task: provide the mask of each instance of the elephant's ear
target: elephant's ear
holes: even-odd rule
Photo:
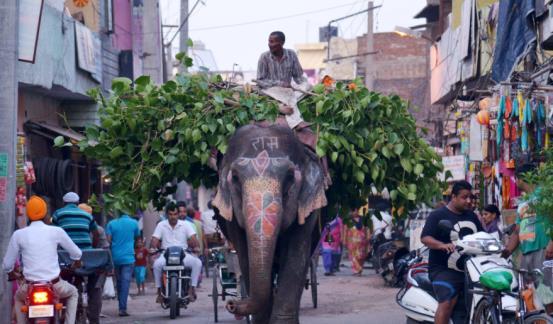
[[[231,196],[229,184],[232,178],[232,175],[230,171],[230,167],[227,166],[221,170],[219,177],[219,181],[217,193],[212,203],[215,206],[219,209],[219,212],[222,217],[231,222],[233,213],[232,210]]]
[[[317,156],[313,152],[306,148],[307,157],[302,172],[302,187],[299,195],[298,218],[298,224],[304,224],[306,218],[310,215],[312,211],[325,207],[327,203],[324,186],[324,173],[320,162]]]

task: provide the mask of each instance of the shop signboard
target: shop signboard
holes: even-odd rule
[[[452,181],[465,180],[465,155],[456,155],[454,156],[446,156],[442,157],[442,161],[444,168],[444,173],[440,175],[441,179],[445,181],[445,173],[450,170],[452,177],[448,178],[447,181]]]
[[[43,6],[43,0],[19,0],[18,21],[18,57],[20,61],[34,63],[37,45]]]

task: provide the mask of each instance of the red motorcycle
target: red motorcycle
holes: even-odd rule
[[[21,310],[22,312],[27,313],[28,322],[35,324],[57,324],[62,322],[64,307],[54,290],[53,285],[56,283],[41,281],[43,282],[32,282],[28,283],[27,295],[25,303]]]
[[[24,305],[21,307],[20,311],[26,314],[27,322],[33,324],[54,324],[63,323],[65,306],[60,300],[53,287],[56,282],[46,281],[37,281],[31,282],[27,281],[27,292]],[[17,280],[23,280],[23,277],[19,269],[18,269],[10,273],[9,279],[10,281]]]

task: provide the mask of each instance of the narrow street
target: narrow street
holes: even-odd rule
[[[311,294],[309,290],[305,291],[302,298],[302,305],[300,315],[301,324],[320,324],[343,323],[354,324],[379,323],[405,323],[405,318],[401,310],[395,302],[395,294],[398,289],[385,287],[381,278],[370,269],[365,269],[363,277],[355,277],[351,276],[348,262],[344,262],[340,272],[335,276],[327,277],[323,275],[322,266],[318,268],[318,277],[320,281],[318,302],[320,306],[316,309],[312,308]],[[136,289],[134,285],[131,289],[132,296],[128,308],[130,317],[122,318],[117,316],[117,300],[104,300],[103,314],[107,317],[102,319],[102,323],[131,323],[135,324],[146,323],[214,323],[212,298],[208,296],[212,289],[212,277],[203,279],[202,286],[198,291],[198,300],[185,310],[181,310],[181,317],[175,320],[169,320],[169,310],[163,310],[159,305],[154,303],[153,283],[148,283],[146,296],[134,296]],[[246,321],[238,321],[224,309],[224,303],[219,299],[218,307],[219,323],[246,323]]]

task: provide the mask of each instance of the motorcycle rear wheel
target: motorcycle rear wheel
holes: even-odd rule
[[[177,276],[173,274],[170,278],[169,283],[169,292],[170,290],[169,297],[170,319],[175,319],[178,315],[178,306],[179,308],[178,302],[178,298],[176,288],[177,290]]]

